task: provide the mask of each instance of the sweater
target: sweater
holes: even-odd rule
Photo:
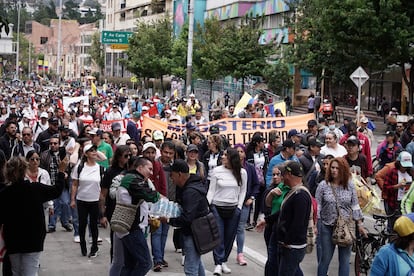
[[[43,251],[43,247],[46,234],[46,230],[44,214],[43,202],[54,199],[60,196],[64,186],[64,174],[59,171],[57,180],[54,186],[46,185],[39,183],[31,183],[28,181],[22,180],[7,186],[0,193],[0,224],[3,224],[4,238],[8,254],[21,253],[26,253],[39,252]]]
[[[213,170],[208,192],[207,197],[209,204],[213,204],[219,206],[236,206],[241,210],[243,205],[246,193],[247,185],[247,173],[245,169],[241,168],[241,173],[242,183],[238,184],[231,170],[226,168],[222,165],[215,168]]]
[[[370,275],[373,276],[389,276],[400,275],[398,264],[398,256],[395,251],[400,249],[395,249],[394,244],[387,244],[380,249],[377,253],[373,261],[371,268]]]

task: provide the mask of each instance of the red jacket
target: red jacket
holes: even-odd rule
[[[154,185],[157,191],[163,195],[163,196],[167,196],[167,186],[165,174],[161,163],[158,161],[153,161],[153,174],[150,178]]]

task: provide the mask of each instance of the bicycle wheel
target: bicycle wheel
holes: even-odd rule
[[[369,238],[365,238],[361,240],[357,241],[357,250],[356,250],[354,266],[355,268],[355,275],[358,276],[368,276],[372,263],[374,257],[376,252],[378,251],[377,245],[375,245],[379,242],[372,236],[367,237]]]

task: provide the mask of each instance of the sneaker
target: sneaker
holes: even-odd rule
[[[73,229],[72,225],[68,224],[64,224],[66,225],[62,225],[62,226],[66,231],[71,232]]]
[[[78,235],[76,236],[74,236],[73,242],[78,243],[80,243],[80,236]]]
[[[98,254],[99,248],[93,249],[91,247],[91,251],[88,257],[90,258],[94,258],[98,256]]]
[[[247,224],[245,228],[245,230],[249,231],[253,229],[254,229],[254,228],[253,224]]]
[[[103,239],[102,238],[98,236],[97,241],[97,243],[102,243],[103,241]],[[92,238],[89,239],[89,244],[92,244],[93,242]]]
[[[47,233],[51,233],[56,232],[56,229],[54,228],[48,228]]]
[[[160,263],[158,263],[154,265],[153,271],[156,272],[161,272],[162,268],[162,264]]]
[[[226,263],[222,263],[222,272],[225,274],[229,274],[231,273],[231,269],[228,267]]]
[[[163,259],[161,263],[162,267],[168,267],[168,262],[164,260]]]
[[[185,260],[185,255],[182,256],[181,265],[184,266]]]
[[[248,264],[247,263],[244,257],[243,253],[239,253],[237,256],[237,262],[240,266],[244,266]]]
[[[222,265],[216,265],[215,269],[214,270],[213,275],[217,276],[221,276],[222,272]]]

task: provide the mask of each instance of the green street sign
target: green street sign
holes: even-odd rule
[[[128,40],[130,36],[132,36],[133,33],[132,32],[112,31],[103,31],[102,34],[101,39],[101,43],[106,44],[129,44]]]

